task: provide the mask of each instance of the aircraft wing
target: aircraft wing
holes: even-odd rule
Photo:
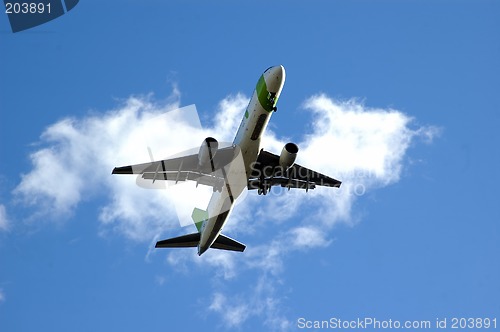
[[[217,151],[212,161],[200,168],[199,163],[198,154],[193,154],[180,157],[146,163],[113,168],[112,174],[142,174],[142,178],[154,181],[158,180],[175,181],[175,182],[193,180],[200,184],[216,187],[221,186],[224,180],[223,174],[220,170],[235,159],[239,150],[234,147],[227,147]]]
[[[335,179],[297,164],[294,164],[289,168],[285,170],[280,166],[279,161],[280,157],[267,151],[261,150],[256,163],[254,164],[250,178],[248,182],[248,190],[263,188],[263,187],[280,186],[289,188],[296,188],[309,190],[315,188],[315,186],[340,187],[341,181]]]

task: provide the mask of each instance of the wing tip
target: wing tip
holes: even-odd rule
[[[115,167],[112,172],[112,174],[133,174],[132,166],[126,166],[122,167]]]

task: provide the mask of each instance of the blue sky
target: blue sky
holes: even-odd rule
[[[0,205],[0,326],[2,331],[53,330],[195,330],[297,330],[297,319],[315,320],[373,318],[381,320],[430,320],[457,317],[500,318],[500,242],[498,194],[500,79],[500,5],[493,1],[346,1],[213,3],[145,1],[82,1],[69,14],[28,31],[11,34],[6,15],[0,15]],[[193,250],[151,250],[154,240],[193,231],[176,225],[173,203],[155,191],[138,188],[133,178],[110,177],[112,166],[149,160],[144,143],[124,144],[136,136],[174,153],[198,145],[205,134],[230,141],[259,76],[268,66],[284,64],[288,75],[276,114],[272,117],[263,147],[276,153],[289,140],[299,143],[298,162],[343,180],[344,191],[293,192],[263,197],[250,193],[235,209],[224,232],[248,245],[246,253],[223,253],[213,250],[198,258]],[[196,104],[204,130],[182,132],[170,125],[152,130],[150,118],[173,108]],[[367,189],[360,194],[351,193],[356,186]]]

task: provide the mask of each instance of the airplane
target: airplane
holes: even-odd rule
[[[266,195],[273,185],[288,188],[296,188],[308,190],[314,189],[316,185],[339,188],[342,182],[294,163],[299,149],[295,143],[286,143],[279,156],[260,148],[261,139],[272,114],[277,111],[277,103],[284,85],[286,74],[283,65],[278,65],[267,68],[260,77],[231,146],[220,148],[217,139],[210,137],[204,139],[198,153],[174,158],[135,165],[114,168],[111,174],[141,174],[143,179],[155,181],[159,180],[172,181],[195,181],[200,184],[213,187],[213,193],[206,210],[195,208],[191,215],[198,232],[156,242],[156,248],[197,247],[199,257],[210,248],[242,252],[246,249],[245,245],[221,233],[224,226],[232,210],[235,201],[245,188],[257,191],[259,195]],[[234,161],[242,160],[242,166]]]

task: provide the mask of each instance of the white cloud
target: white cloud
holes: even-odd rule
[[[331,240],[325,239],[326,233],[316,227],[312,226],[300,226],[292,229],[290,233],[291,241],[292,245],[297,248],[301,248],[324,247],[330,244]]]
[[[6,301],[6,299],[3,289],[0,289],[0,303],[2,303]]]
[[[249,100],[245,95],[239,93],[234,96],[229,96],[221,101],[218,106],[218,111],[215,116],[214,126],[213,131],[213,135],[217,135],[217,139],[223,141],[232,142],[243,116],[243,112],[248,104]]]
[[[335,171],[339,174],[346,175],[357,173],[371,175],[371,179],[381,185],[389,184],[399,179],[402,158],[412,138],[417,134],[416,130],[411,130],[408,126],[411,121],[410,117],[396,110],[371,109],[353,100],[342,102],[333,100],[324,95],[318,95],[308,99],[305,104],[306,109],[312,111],[314,115],[313,131],[306,138],[302,154],[306,160],[313,159],[320,169]],[[329,155],[326,159],[323,154]]]
[[[249,309],[246,304],[241,302],[237,304],[235,303],[234,299],[227,300],[226,296],[220,293],[215,293],[208,309],[222,315],[224,322],[227,327],[231,328],[239,326],[247,320],[249,313]]]
[[[310,132],[298,144],[300,148],[297,162],[343,181],[342,189],[318,188],[306,194],[302,191],[292,191],[283,193],[271,193],[265,198],[249,195],[243,203],[246,211],[255,211],[250,214],[231,219],[232,226],[245,222],[245,228],[255,233],[255,227],[270,228],[269,224],[280,226],[282,231],[275,234],[272,240],[248,248],[244,256],[229,256],[236,261],[231,264],[239,267],[237,272],[247,276],[249,270],[257,270],[260,276],[255,282],[256,289],[265,281],[268,292],[254,291],[238,295],[247,299],[242,302],[235,301],[231,292],[231,304],[221,290],[215,290],[213,311],[220,314],[227,327],[239,326],[252,317],[263,317],[266,326],[275,330],[285,330],[290,327],[290,322],[283,314],[278,288],[280,276],[285,269],[285,257],[294,251],[331,245],[332,228],[339,223],[353,224],[359,217],[352,212],[354,201],[367,192],[399,181],[407,151],[413,141],[419,138],[428,144],[440,131],[432,126],[412,128],[413,119],[399,111],[391,109],[372,109],[354,100],[336,101],[324,95],[310,97],[304,104],[305,109],[313,114]],[[285,143],[269,130],[262,145],[277,154]],[[281,226],[292,218],[295,226]],[[249,227],[250,221],[257,226]],[[268,307],[272,303],[272,310]]]
[[[0,204],[0,231],[7,231],[9,227],[9,221],[7,217],[7,213],[4,205]]]
[[[157,285],[162,286],[164,285],[167,279],[166,277],[160,275],[156,275],[155,277],[155,281]]]
[[[24,204],[35,207],[35,215],[49,215],[56,218],[65,218],[73,213],[78,204],[99,195],[105,195],[109,202],[101,209],[99,218],[103,225],[102,233],[116,230],[135,240],[149,240],[163,230],[176,224],[175,211],[172,201],[172,193],[164,190],[149,190],[145,196],[145,190],[134,185],[135,177],[111,175],[112,167],[150,161],[147,147],[150,147],[155,159],[160,159],[200,144],[206,135],[201,128],[195,111],[183,109],[175,112],[167,112],[178,108],[178,100],[162,105],[155,104],[150,97],[130,97],[120,108],[100,114],[94,114],[82,119],[66,118],[48,127],[41,136],[41,148],[29,155],[33,165],[32,171],[22,175],[22,180],[13,192]]]
[[[267,275],[261,275],[258,279],[255,285],[247,288],[247,291],[241,294],[232,294],[228,297],[221,292],[215,292],[209,306],[209,310],[220,315],[226,328],[235,328],[240,327],[248,320],[255,317],[262,317],[264,325],[269,330],[289,330],[292,326],[291,321],[286,318],[281,312],[280,308],[281,304],[274,288],[274,283]]]
[[[309,131],[299,142],[298,163],[343,181],[341,189],[317,188],[306,193],[302,190],[292,190],[279,195],[276,190],[264,197],[251,194],[236,207],[224,232],[236,237],[243,232],[265,234],[273,226],[279,225],[280,231],[260,243],[253,243],[242,256],[212,249],[200,258],[193,250],[178,250],[167,253],[167,262],[182,272],[191,271],[192,266],[211,266],[218,276],[227,282],[237,282],[238,274],[256,270],[259,276],[247,293],[231,295],[230,301],[218,284],[213,284],[214,294],[210,311],[220,314],[227,327],[239,326],[252,317],[263,317],[266,326],[276,329],[286,329],[290,323],[282,314],[277,280],[285,269],[284,259],[293,251],[330,246],[333,227],[340,223],[352,225],[360,217],[352,211],[353,203],[364,193],[399,181],[408,148],[417,137],[429,143],[438,132],[434,127],[414,127],[412,118],[395,109],[372,109],[355,100],[339,101],[324,95],[317,95],[305,100],[304,109],[311,114],[311,122],[303,125]],[[243,94],[225,98],[220,102],[211,128],[200,129],[198,118],[187,113],[164,112],[177,108],[179,104],[177,96],[164,106],[154,103],[150,97],[131,97],[117,109],[79,119],[64,119],[47,128],[40,138],[42,146],[31,154],[33,169],[22,176],[21,182],[15,190],[16,196],[39,213],[63,217],[72,214],[80,202],[103,196],[107,201],[98,212],[103,234],[118,232],[133,240],[150,241],[160,234],[187,232],[179,228],[175,216],[175,207],[190,214],[192,208],[188,209],[183,200],[200,202],[207,198],[207,191],[180,186],[167,190],[148,190],[136,187],[131,176],[112,176],[110,172],[114,166],[145,162],[149,161],[148,146],[152,149],[155,159],[163,158],[193,147],[197,149],[204,137],[211,136],[231,142],[248,100]],[[268,128],[261,146],[277,154],[286,142]]]

